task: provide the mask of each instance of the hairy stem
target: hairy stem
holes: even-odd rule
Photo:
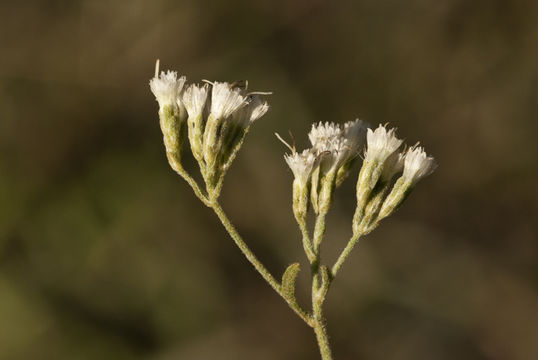
[[[301,307],[287,300],[283,295],[280,284],[270,273],[249,248],[226,215],[219,203],[215,202],[210,205],[210,206],[215,212],[223,225],[243,254],[247,259],[255,268],[269,285],[281,296],[302,320],[309,325],[312,326],[312,320],[309,314],[304,311]]]
[[[321,212],[317,215],[314,228],[313,241],[314,260],[311,261],[312,281],[312,302],[313,320],[312,324],[316,337],[322,360],[333,360],[332,355],[326,330],[322,307],[330,284],[331,275],[325,266],[321,265],[321,255],[320,246],[322,242],[326,226],[325,222],[326,212]]]
[[[167,156],[170,164],[174,171],[180,175],[192,188],[195,194],[206,206],[211,207],[211,203],[208,199],[208,197],[205,192],[200,188],[198,184],[187,172],[182,166],[180,162],[171,154],[167,152]]]
[[[316,337],[322,360],[332,360],[332,356],[325,324],[325,320],[323,314],[323,307],[330,284],[330,279],[329,272],[326,266],[317,266],[317,274],[313,277],[312,290],[313,323],[312,327],[313,327]]]
[[[331,277],[335,277],[342,265],[349,255],[359,239],[361,235],[360,231],[353,234],[353,235],[344,249],[333,266],[331,272]]]
[[[325,222],[326,213],[321,212],[317,215],[314,229],[313,242],[314,251],[319,261],[320,253],[320,246],[324,236],[326,227]]]
[[[331,360],[333,359],[331,350],[325,326],[323,320],[317,321],[319,320],[314,320],[313,328],[315,333],[319,348],[322,360]]]
[[[312,247],[312,242],[307,228],[306,221],[297,219],[297,222],[301,231],[302,235],[302,242],[305,253],[311,265],[316,259],[316,256]]]

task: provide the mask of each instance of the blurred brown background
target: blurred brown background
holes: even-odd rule
[[[248,79],[253,90],[273,91],[270,113],[256,123],[226,179],[222,204],[246,239],[277,278],[291,261],[305,261],[290,206],[292,175],[282,158],[285,149],[272,134],[293,132],[301,149],[312,121],[347,121],[359,117],[373,124],[390,122],[411,145],[419,140],[440,164],[436,173],[424,180],[397,213],[361,242],[330,291],[327,306],[328,325],[336,359],[455,359],[538,360],[538,245],[537,239],[538,187],[538,2],[530,0],[292,1],[211,1],[125,0],[3,1],[0,7],[0,359],[318,359],[314,335],[266,285],[236,249],[212,213],[199,202],[167,165],[157,118],[157,104],[147,85],[158,57],[164,69],[177,69],[191,81]],[[353,177],[339,190],[329,221],[323,256],[331,262],[350,235],[350,223],[354,207]],[[298,292],[308,293],[308,271],[303,268]]]

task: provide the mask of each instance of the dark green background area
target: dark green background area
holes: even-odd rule
[[[293,132],[299,148],[305,147],[311,122],[362,119],[374,124],[389,122],[410,145],[420,141],[440,164],[435,173],[422,181],[401,209],[360,242],[332,287],[327,302],[328,327],[336,359],[532,360],[538,358],[538,122],[538,3],[530,0],[292,1],[194,1],[141,0],[13,1],[0,2],[0,359],[223,359],[317,359],[314,335],[270,289],[237,250],[214,215],[200,203],[167,164],[157,117],[157,104],[147,85],[159,57],[163,69],[176,69],[191,81],[248,79],[252,90],[271,91],[271,111],[254,125],[225,182],[221,203],[249,244],[277,278],[290,262],[302,261],[298,292],[301,302],[308,304],[308,272],[291,209],[291,174],[282,157],[286,150],[272,134]],[[329,219],[322,257],[332,263],[350,235],[357,169],[339,190]],[[185,167],[197,170],[191,160]]]

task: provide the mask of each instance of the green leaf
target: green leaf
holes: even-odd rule
[[[285,271],[282,277],[282,294],[285,299],[290,302],[296,303],[295,294],[295,284],[298,273],[300,270],[300,263],[294,263],[289,265]]]

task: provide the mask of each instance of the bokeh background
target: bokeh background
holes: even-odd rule
[[[333,286],[327,302],[328,327],[336,359],[455,359],[538,360],[538,140],[538,2],[529,0],[240,1],[103,0],[27,1],[0,1],[0,359],[317,359],[318,355],[313,334],[268,287],[240,254],[209,209],[204,208],[166,163],[157,117],[157,104],[147,85],[159,57],[163,68],[177,69],[192,81],[248,79],[252,89],[272,91],[270,112],[256,123],[225,181],[222,203],[244,237],[278,278],[290,262],[305,262],[290,205],[292,175],[281,157],[286,150],[272,134],[293,132],[300,148],[307,146],[306,135],[312,122],[363,119],[373,124],[389,122],[410,145],[420,140],[441,166],[421,183],[403,207],[377,230],[362,240]],[[353,177],[337,191],[324,246],[324,258],[332,262],[348,237],[354,208]],[[303,270],[299,280],[300,300],[308,303],[308,271]]]

